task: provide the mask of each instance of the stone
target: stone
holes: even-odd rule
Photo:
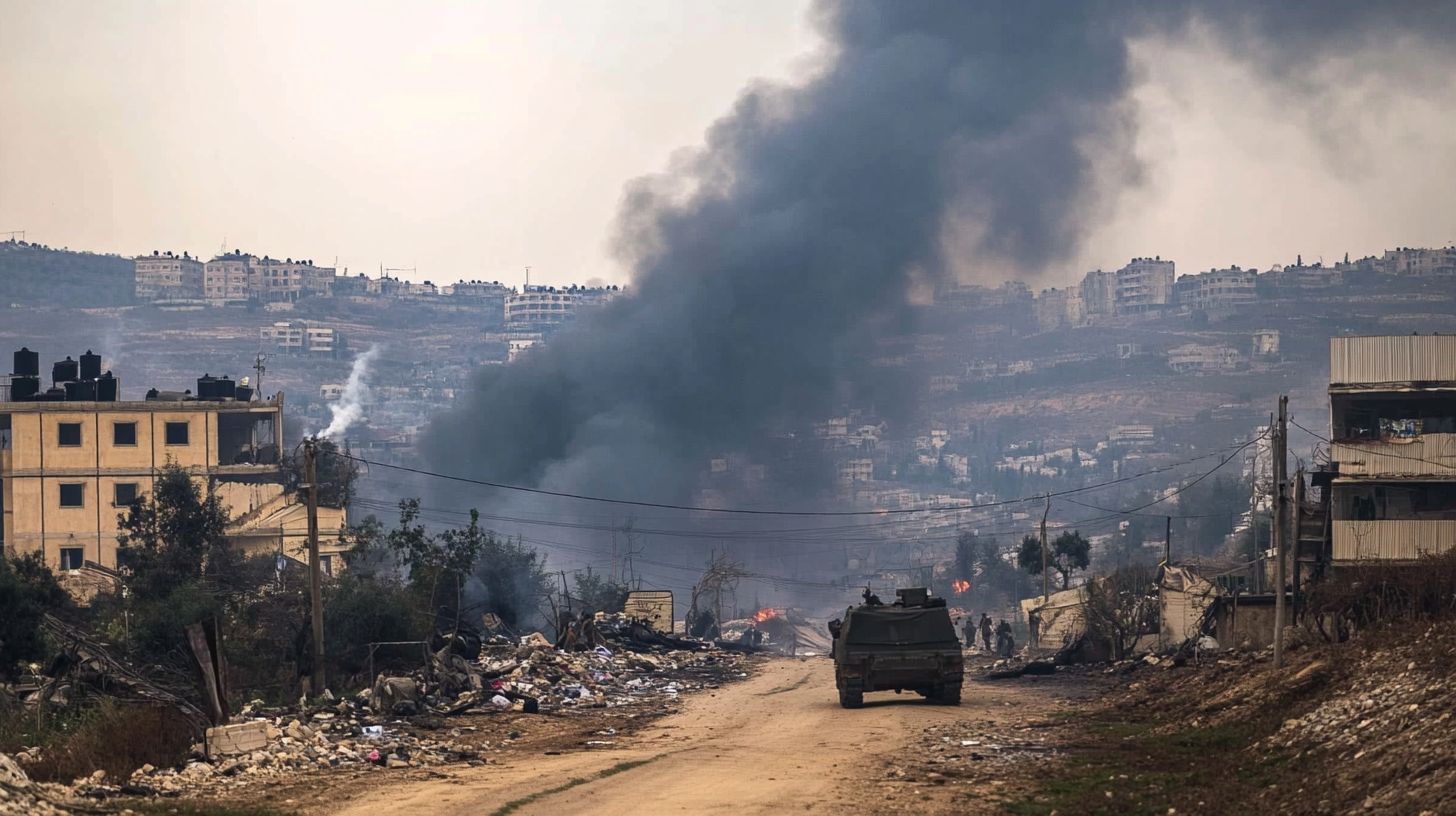
[[[268,743],[268,726],[265,720],[211,727],[206,730],[205,752],[208,757],[233,756],[248,753],[264,748]]]
[[[30,787],[31,781],[23,769],[8,755],[0,754],[0,784],[16,789],[23,790]]]

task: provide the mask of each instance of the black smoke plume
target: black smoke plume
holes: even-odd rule
[[[912,328],[911,295],[974,265],[1001,272],[1037,272],[1070,257],[1119,187],[1136,181],[1129,41],[1139,38],[1175,42],[1195,24],[1303,99],[1318,98],[1308,70],[1319,58],[1351,49],[1418,41],[1448,56],[1456,4],[1436,2],[985,2],[889,0],[881,2],[820,2],[811,14],[826,47],[818,73],[798,87],[753,84],[708,132],[705,146],[661,175],[630,184],[621,212],[619,250],[634,270],[630,294],[509,366],[484,369],[460,406],[431,425],[424,443],[431,465],[446,472],[612,496],[677,501],[689,499],[709,456],[754,450],[763,437],[793,433],[845,404],[871,404],[886,412],[912,397],[865,360],[877,345]]]

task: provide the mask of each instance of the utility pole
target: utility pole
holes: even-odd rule
[[[256,355],[254,369],[256,373],[255,392],[259,399],[264,399],[263,389],[263,376],[266,370],[265,362],[268,356],[260,352]]]
[[[1170,565],[1171,561],[1171,516],[1165,516],[1165,551],[1163,560],[1165,565]]]
[[[318,538],[318,525],[317,502],[318,490],[316,469],[317,447],[315,438],[309,437],[304,442],[307,488],[307,529],[308,537],[313,654],[312,691],[315,696],[321,695],[325,689],[323,608],[321,590],[321,569]]]
[[[1047,603],[1049,599],[1049,555],[1046,525],[1050,507],[1050,497],[1048,493],[1045,498],[1044,512],[1040,524],[1040,537],[1042,560],[1043,592],[1043,604]]]
[[[1278,422],[1273,442],[1274,446],[1273,470],[1275,483],[1275,502],[1272,527],[1274,547],[1276,551],[1275,580],[1275,593],[1274,669],[1282,669],[1283,655],[1283,636],[1285,621],[1285,587],[1286,535],[1285,524],[1287,512],[1286,471],[1287,438],[1287,396],[1280,396],[1278,404]]]

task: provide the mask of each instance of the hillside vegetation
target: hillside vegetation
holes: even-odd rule
[[[127,305],[134,302],[134,272],[131,260],[116,256],[58,250],[26,242],[0,241],[0,305],[8,306],[12,304],[79,307],[83,308]]]

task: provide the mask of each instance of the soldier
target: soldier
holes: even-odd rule
[[[963,622],[963,634],[967,650],[968,649],[974,650],[976,645],[976,623],[974,619],[971,615],[967,615]]]
[[[1030,641],[1031,645],[1039,647],[1039,642],[1041,626],[1041,620],[1039,611],[1034,610],[1029,613],[1028,618]]]
[[[993,628],[991,620],[984,611],[979,622],[979,627],[981,634],[985,652],[992,652],[991,639]]]
[[[1001,657],[1009,659],[1012,655],[1014,651],[1014,641],[1010,624],[1005,619],[1001,619],[996,628],[997,642],[998,652]]]

